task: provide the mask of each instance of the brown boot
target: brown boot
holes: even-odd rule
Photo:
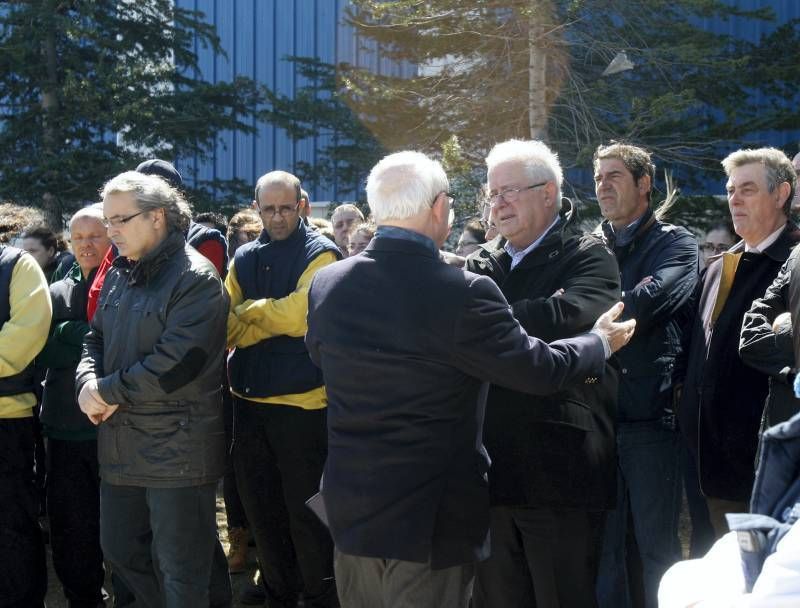
[[[230,574],[236,574],[246,572],[248,549],[249,529],[240,527],[238,528],[230,528],[228,531],[229,548],[227,560]]]

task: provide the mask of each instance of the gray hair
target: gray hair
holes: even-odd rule
[[[337,206],[333,211],[331,215],[332,222],[336,216],[342,213],[347,212],[352,212],[356,214],[361,222],[363,222],[365,218],[362,212],[355,204],[349,203],[345,203]]]
[[[128,193],[132,194],[140,211],[144,212],[164,208],[165,212],[166,224],[169,232],[176,230],[185,233],[188,229],[191,221],[192,213],[191,207],[182,194],[163,179],[154,175],[148,175],[133,171],[128,171],[118,175],[107,182],[101,192],[101,197],[105,200],[108,195],[120,193]]]
[[[563,172],[556,153],[551,150],[546,144],[537,140],[521,140],[513,139],[495,145],[486,158],[487,171],[491,172],[495,166],[509,162],[515,162],[523,165],[529,179],[534,182],[542,180],[552,181],[556,184],[557,194],[557,200],[560,204],[562,194]]]
[[[367,198],[374,220],[378,223],[393,219],[400,220],[412,217],[431,207],[437,195],[449,189],[448,179],[441,164],[422,153],[411,151],[403,151],[385,156],[370,172],[366,186]]]
[[[94,219],[102,224],[104,222],[103,203],[94,203],[94,204],[84,207],[75,212],[70,219],[69,223],[71,231],[72,225],[76,220],[84,218]]]
[[[296,194],[295,202],[300,203],[302,191],[300,180],[292,174],[284,171],[272,171],[261,176],[258,180],[255,187],[255,201],[258,202],[261,190],[270,187],[277,186],[289,189],[294,189]]]
[[[778,149],[769,147],[754,149],[740,149],[728,155],[721,163],[726,174],[729,178],[733,169],[749,164],[761,164],[765,170],[765,177],[769,192],[773,192],[781,183],[786,182],[790,184],[790,193],[783,206],[784,213],[788,216],[790,212],[790,207],[797,184],[797,172],[786,154]]]

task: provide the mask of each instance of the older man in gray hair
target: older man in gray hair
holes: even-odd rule
[[[484,440],[492,460],[490,479],[492,556],[478,566],[473,604],[477,608],[539,606],[593,606],[601,543],[602,521],[614,503],[616,470],[614,422],[617,392],[617,376],[608,365],[605,373],[550,396],[533,396],[492,385],[488,395]],[[492,278],[510,302],[514,316],[526,331],[544,340],[566,339],[590,329],[599,315],[621,298],[619,270],[616,260],[599,236],[582,233],[576,206],[562,195],[562,170],[556,154],[540,141],[509,140],[494,146],[487,158],[489,207],[502,238],[487,244],[467,259],[467,269]]]
[[[616,305],[599,319],[593,332],[550,345],[528,336],[516,321],[504,297],[492,281],[443,263],[438,252],[448,233],[451,202],[447,177],[440,164],[415,151],[389,155],[374,167],[367,181],[368,202],[378,227],[374,238],[362,254],[322,269],[313,280],[309,296],[307,343],[312,360],[322,368],[328,388],[328,453],[322,487],[323,502],[336,548],[335,569],[340,599],[347,607],[465,608],[469,601],[475,562],[487,557],[489,516],[486,477],[489,460],[480,440],[488,381],[531,393],[545,394],[602,374],[606,357],[630,339],[635,322],[612,323],[623,307]]]
[[[688,354],[687,374],[680,406],[681,428],[687,440],[689,449],[697,461],[700,487],[707,501],[712,525],[718,538],[728,532],[725,513],[747,511],[754,478],[754,462],[758,440],[758,430],[768,389],[768,375],[761,370],[746,365],[739,356],[738,348],[743,319],[755,299],[763,296],[800,238],[800,231],[789,217],[792,198],[797,182],[796,172],[787,156],[782,151],[772,148],[736,150],[721,162],[728,178],[726,186],[729,207],[735,231],[742,239],[727,251],[712,259],[704,276]]]
[[[120,252],[105,280],[97,311],[90,325],[76,379],[79,407],[98,428],[98,453],[101,481],[101,543],[105,557],[136,598],[137,605],[175,607],[209,606],[209,577],[216,540],[215,489],[224,467],[224,441],[220,383],[228,300],[214,265],[185,243],[184,232],[190,221],[190,208],[180,193],[158,177],[128,171],[110,180],[101,191],[108,236]]]

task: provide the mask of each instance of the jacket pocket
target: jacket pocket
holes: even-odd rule
[[[172,408],[152,407],[152,411],[142,408],[126,412],[125,418],[120,425],[119,451],[122,462],[130,467],[129,472],[132,476],[169,479],[184,476],[188,471],[190,438],[189,411],[188,407]]]

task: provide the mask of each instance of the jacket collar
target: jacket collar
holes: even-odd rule
[[[787,259],[791,250],[800,240],[800,228],[792,222],[788,221],[784,229],[775,241],[762,252],[760,252],[776,261],[782,263]],[[736,253],[744,253],[745,249],[745,244],[743,240],[739,240],[729,251]]]
[[[561,255],[565,241],[572,233],[579,232],[577,224],[579,220],[577,209],[570,199],[563,197],[560,212],[559,210],[560,221],[545,237],[535,249],[526,255],[523,259],[515,268],[525,268],[551,262]],[[495,239],[481,245],[481,249],[493,259],[495,263],[501,267],[506,274],[510,271],[511,255],[505,250],[506,239],[498,237]]]
[[[434,259],[438,259],[438,251],[432,249],[426,244],[420,241],[403,238],[397,238],[394,236],[380,236],[376,234],[367,246],[365,251],[402,253],[407,254],[422,255]]]
[[[257,240],[258,243],[262,245],[271,245],[274,247],[278,247],[289,246],[298,241],[303,239],[306,235],[307,229],[306,224],[299,220],[296,227],[285,240],[272,241],[266,229],[263,229]]]
[[[123,256],[118,256],[112,264],[114,267],[130,269],[128,284],[133,285],[140,283],[147,284],[152,277],[156,275],[165,262],[173,256],[178,251],[184,248],[186,243],[184,235],[180,231],[174,230],[155,248],[141,258],[138,262],[134,262]]]
[[[652,226],[657,221],[652,208],[648,207],[641,219],[638,228],[630,241],[624,246],[634,246]],[[601,225],[602,232],[606,239],[609,248],[613,251],[616,247],[616,234],[609,220],[604,220]]]

